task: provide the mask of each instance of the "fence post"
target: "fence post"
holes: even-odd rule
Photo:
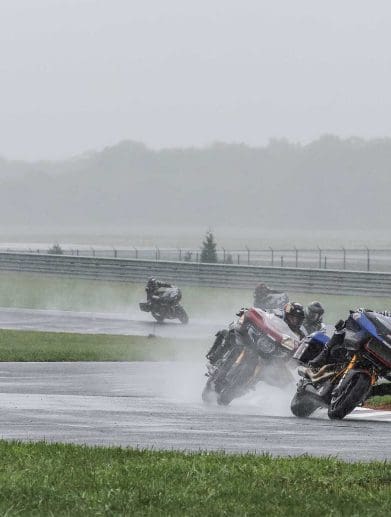
[[[237,257],[237,264],[240,264],[240,255],[238,252]]]
[[[250,250],[246,245],[245,247],[247,251],[247,264],[250,265]]]
[[[327,269],[327,256],[324,256],[324,269]]]
[[[319,269],[323,268],[322,267],[322,251],[320,247],[318,246],[317,245],[319,252]]]
[[[133,247],[135,251],[135,258],[138,259],[138,249],[137,248],[133,246]]]
[[[178,257],[179,261],[182,261],[182,251],[180,247],[179,252],[179,256]]]
[[[298,248],[297,250],[296,246],[294,246],[295,256],[295,267],[298,268]]]
[[[367,271],[370,271],[370,250],[367,246],[366,248],[367,254]]]
[[[343,252],[343,268],[345,271],[346,267],[346,250],[343,246],[342,248]]]
[[[284,257],[282,254],[280,258],[281,260],[281,267],[284,267]]]
[[[223,253],[223,262],[225,265],[226,257],[226,251],[224,247],[222,247]]]
[[[91,248],[93,257],[95,257],[95,250],[92,246]]]
[[[199,253],[197,250],[196,255],[196,261],[198,264],[199,260]]]
[[[117,249],[113,248],[113,250],[114,258],[117,258]]]
[[[269,248],[271,251],[271,265],[273,268],[274,264],[274,250],[273,248],[269,246]],[[283,263],[283,259],[281,256],[282,261]]]

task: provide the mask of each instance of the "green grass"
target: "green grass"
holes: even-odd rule
[[[366,406],[370,406],[375,408],[380,406],[389,405],[391,408],[391,395],[384,395],[382,396],[376,396],[369,398],[366,402]]]
[[[0,441],[1,464],[0,471],[0,512],[4,515],[87,515],[214,516],[218,515],[317,516],[387,516],[391,506],[391,464],[379,462],[348,464],[338,460],[307,457],[293,458],[273,458],[269,456],[241,455],[227,455],[219,453],[198,453],[192,454],[111,448],[93,448],[82,446],[38,443],[28,444]]]
[[[151,338],[135,336],[98,335],[29,331],[0,330],[0,361],[133,361],[156,360],[195,359],[202,357],[206,352],[210,343],[191,339],[185,340],[177,340],[165,338]]]
[[[0,306],[7,307],[15,307],[85,311],[112,312],[123,312],[136,317],[139,313],[138,302],[145,298],[144,285],[129,283],[99,281],[60,277],[41,274],[0,272]],[[190,314],[190,318],[211,318],[218,317],[229,322],[237,309],[244,306],[252,306],[252,289],[230,289],[182,286],[183,295],[183,304]],[[391,298],[381,298],[361,296],[345,296],[289,292],[290,298],[306,304],[315,299],[319,299],[324,305],[326,309],[326,321],[332,323],[347,316],[348,309],[358,307],[366,307],[380,310],[384,308],[391,309]]]

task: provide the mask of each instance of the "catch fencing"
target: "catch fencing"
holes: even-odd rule
[[[2,252],[0,256],[0,270],[7,271],[29,272],[78,277],[87,279],[145,283],[150,275],[181,285],[191,285],[228,288],[253,288],[256,283],[262,281],[277,289],[293,292],[311,292],[337,294],[349,294],[383,296],[391,296],[391,273],[346,271],[342,270],[266,267],[243,265],[211,264],[183,262],[89,257],[66,255],[48,255]]]
[[[268,267],[318,269],[336,269],[350,271],[368,271],[391,272],[391,248],[323,248],[319,247],[310,249],[300,248],[282,249],[271,247],[264,249],[255,249],[247,246],[242,249],[236,249],[220,248],[216,250],[218,263],[222,264],[249,265]],[[62,246],[61,250],[64,254],[78,257],[117,258],[143,260],[184,262],[192,262],[199,263],[201,258],[201,250],[194,248],[133,247],[135,246],[117,247],[96,247],[83,245],[78,247]],[[0,251],[19,253],[41,254],[45,255],[49,253],[49,246],[11,247],[1,246]]]

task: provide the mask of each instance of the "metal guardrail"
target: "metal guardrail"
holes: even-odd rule
[[[149,276],[155,276],[182,285],[194,285],[212,287],[237,288],[253,288],[255,284],[261,281],[268,283],[274,288],[288,291],[385,296],[391,296],[391,273],[343,271],[339,270],[265,267],[242,265],[209,264],[182,262],[86,257],[80,257],[65,255],[48,255],[0,253],[0,270],[71,276],[87,279],[145,283]]]
[[[282,249],[270,247],[266,249],[254,249],[247,246],[243,249],[231,249],[221,248],[217,250],[218,263],[226,264],[251,265],[267,267],[321,269],[338,269],[343,270],[391,272],[391,249],[384,248],[380,249],[368,248],[320,248],[306,249],[302,248]],[[63,254],[79,257],[115,258],[162,261],[189,262],[199,262],[201,257],[201,250],[193,248],[170,248],[156,247],[144,248],[131,246],[125,247],[107,247],[82,246],[78,248],[62,246]],[[0,252],[21,253],[48,254],[50,246],[45,247],[30,247],[10,248],[0,247]]]

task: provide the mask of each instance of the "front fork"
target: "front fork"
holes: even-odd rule
[[[356,368],[358,357],[355,353],[347,366],[343,371],[338,374],[339,376],[342,372],[342,377],[340,382],[343,380],[352,369]],[[366,373],[370,376],[371,380],[371,386],[372,386],[377,382],[378,378],[378,377],[377,373],[373,370],[372,371],[366,368],[360,368],[360,370]]]

